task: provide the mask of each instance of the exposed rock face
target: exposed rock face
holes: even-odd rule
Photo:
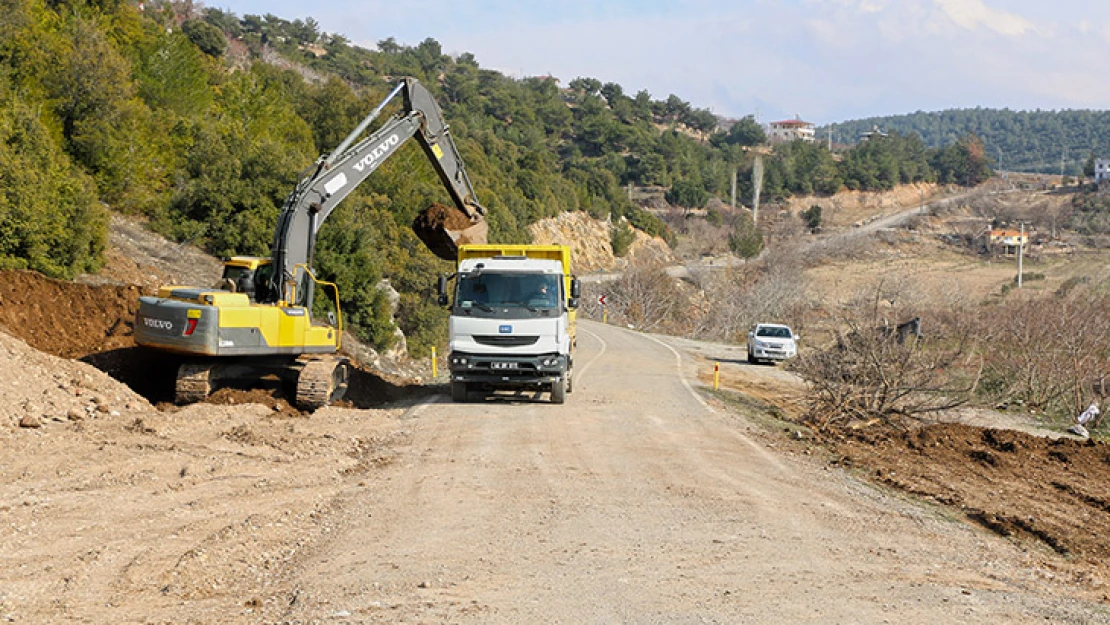
[[[559,244],[571,246],[572,252],[572,267],[577,274],[620,269],[632,262],[644,261],[669,263],[676,262],[667,244],[661,239],[636,230],[636,238],[626,258],[618,258],[612,253],[611,238],[611,223],[593,218],[584,211],[564,212],[558,216],[535,223],[529,228],[535,244]]]
[[[866,218],[879,216],[910,207],[919,202],[928,203],[941,191],[935,184],[922,184],[901,185],[892,190],[883,192],[843,191],[830,197],[803,196],[789,199],[784,202],[782,207],[793,213],[799,213],[815,205],[822,206],[822,220],[827,225],[837,227],[849,227],[854,223]]]

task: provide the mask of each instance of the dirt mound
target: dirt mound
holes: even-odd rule
[[[906,432],[878,426],[844,433],[831,441],[842,465],[866,470],[882,483],[962,509],[970,519],[1002,535],[1019,540],[1034,540],[1061,554],[1102,563],[1110,556],[1110,546],[1104,539],[1110,531],[1110,498],[1105,487],[1110,476],[1110,447],[1103,443],[1066,438],[1048,439],[1010,430],[988,429],[956,424],[937,424]]]
[[[41,352],[18,339],[0,331],[0,394],[5,399],[0,404],[0,423],[37,429],[53,422],[76,422],[107,417],[118,417],[151,409],[149,403],[125,385],[87,364],[59,358]]]
[[[0,275],[0,327],[37,349],[64,358],[80,358],[90,354],[132,345],[133,321],[137,308],[140,291],[138,287],[97,286],[54,280],[31,271],[2,271]]]

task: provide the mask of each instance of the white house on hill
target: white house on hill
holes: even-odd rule
[[[1096,182],[1101,182],[1110,178],[1110,159],[1095,159],[1095,171],[1094,176]]]
[[[770,142],[787,142],[799,139],[806,141],[815,141],[815,124],[803,121],[799,118],[796,119],[773,122],[769,123],[767,135]]]

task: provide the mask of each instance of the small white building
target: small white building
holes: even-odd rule
[[[1095,170],[1094,174],[1095,182],[1101,182],[1110,178],[1110,159],[1095,159]]]
[[[796,119],[771,122],[768,127],[767,137],[770,142],[787,142],[800,139],[806,141],[815,141],[815,124],[803,121],[799,118]]]
[[[1028,245],[1029,241],[1029,233],[1018,230],[997,229],[989,231],[988,236],[988,240],[991,246],[996,248],[1000,246],[1005,254],[1013,254],[1017,253],[1019,247],[1024,247]]]
[[[888,133],[884,132],[879,129],[878,125],[873,125],[873,127],[871,130],[861,133],[860,141],[866,141],[870,140],[874,138],[883,138],[888,136]]]

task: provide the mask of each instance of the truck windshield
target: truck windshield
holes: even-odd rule
[[[507,274],[484,271],[470,274],[459,274],[456,295],[455,308],[470,311],[476,310],[490,313],[496,310],[507,312],[512,309],[550,314],[560,310],[560,276],[552,274],[524,273]]]

